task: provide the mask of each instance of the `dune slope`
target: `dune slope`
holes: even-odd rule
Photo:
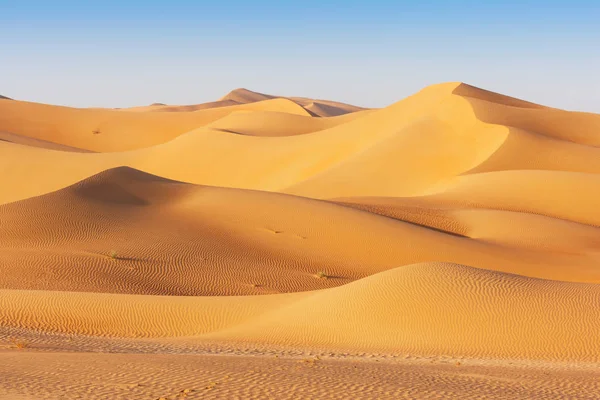
[[[221,298],[180,298],[53,292],[0,290],[0,322],[5,325],[62,332],[102,335],[157,337],[174,336],[197,336],[227,341],[262,342],[290,345],[414,352],[425,354],[453,354],[515,358],[597,360],[600,353],[599,320],[600,289],[597,285],[555,282],[475,269],[459,265],[434,263],[403,266],[345,286],[315,292],[283,295]]]
[[[536,240],[518,242],[507,239],[516,232],[510,214],[505,231],[489,229],[482,222],[492,219],[490,215],[449,216],[441,221],[455,220],[448,227],[406,215],[391,215],[375,211],[367,212],[340,204],[273,193],[199,186],[168,180],[125,167],[105,171],[59,191],[26,200],[0,206],[1,232],[4,250],[0,254],[1,288],[176,295],[220,295],[263,294],[312,290],[341,285],[404,264],[440,260],[536,277],[581,282],[599,282],[597,230],[591,227],[549,219],[538,222],[547,236],[557,241],[561,233],[569,232],[578,239],[542,253]],[[321,270],[330,277],[325,280],[316,276]],[[451,230],[462,225],[465,229]]]

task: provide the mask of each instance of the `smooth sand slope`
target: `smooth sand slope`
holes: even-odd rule
[[[476,394],[493,398],[594,398],[593,372],[600,363],[600,151],[600,115],[557,110],[455,82],[431,86],[386,108],[369,110],[330,101],[275,96],[239,89],[212,103],[184,106],[157,104],[129,109],[79,109],[1,99],[0,109],[0,352],[13,359],[14,371],[0,388],[0,398],[36,397],[24,376],[26,370],[46,398],[58,398],[56,382],[32,360],[59,365],[70,362],[67,352],[121,352],[118,363],[147,354],[138,373],[153,377],[138,386],[99,388],[95,397],[132,398],[133,391],[176,399],[179,391],[153,372],[174,362],[165,354],[195,353],[172,378],[183,385],[207,367],[239,373],[224,357],[217,368],[208,354],[258,355],[254,365],[300,383],[311,370],[287,370],[294,357],[331,357],[331,376],[323,372],[322,392],[313,392],[301,384],[285,393],[274,380],[266,392],[246,392],[260,380],[241,374],[222,396],[234,398],[309,398],[307,392],[326,398],[461,398]],[[426,385],[414,375],[400,374],[401,382],[378,393],[368,382],[375,370],[376,353],[382,368],[408,368],[404,357],[421,364],[443,359],[457,367],[467,358],[474,363],[467,376],[429,365],[422,371],[441,379]],[[109,375],[117,370],[100,365],[79,376],[82,383],[93,374]],[[542,364],[557,374],[552,386],[537,368]],[[345,368],[352,369],[359,386],[344,385]],[[511,381],[531,375],[531,386],[513,386]],[[72,388],[74,397],[85,395],[85,383]],[[421,382],[413,392],[398,389],[409,382]],[[271,364],[274,355],[282,356],[282,364]],[[214,385],[203,395],[218,396]],[[318,367],[321,358],[307,362]],[[0,360],[0,374],[8,371]]]

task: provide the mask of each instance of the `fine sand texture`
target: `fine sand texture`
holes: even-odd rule
[[[600,399],[600,115],[557,110],[459,83],[433,85],[383,109],[367,109],[333,101],[275,96],[238,88],[215,102],[184,106],[160,104],[122,109],[78,109],[0,98],[0,399],[205,399],[436,399]]]

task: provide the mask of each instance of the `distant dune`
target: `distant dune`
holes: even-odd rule
[[[358,111],[365,110],[365,108],[354,106],[348,104],[324,100],[318,100],[299,97],[286,97],[267,95],[251,91],[247,89],[241,88],[232,91],[220,99],[220,101],[233,101],[240,104],[244,104],[276,98],[286,98],[291,100],[302,106],[314,116],[327,117],[336,116]]]
[[[232,91],[217,101],[192,105],[168,105],[160,103],[155,103],[149,106],[135,107],[124,109],[126,111],[149,112],[188,112],[214,108],[261,102],[274,99],[286,99],[290,100],[304,108],[311,116],[324,117],[338,116],[367,109],[347,104],[324,100],[317,100],[299,97],[286,97],[269,95],[251,91],[247,89],[241,88]]]
[[[354,370],[349,358],[402,357],[426,360],[470,358],[486,365],[494,360],[507,367],[516,359],[528,368],[543,360],[569,375],[600,361],[600,115],[558,110],[460,83],[436,84],[383,109],[366,109],[332,101],[268,95],[238,88],[215,102],[185,106],[158,104],[127,109],[81,109],[18,101],[0,101],[0,339],[28,338],[38,348],[59,351],[156,354],[156,365],[163,365],[159,353],[197,352],[201,349],[224,349],[232,354],[266,354],[305,355],[324,354],[343,359],[336,368]],[[552,393],[568,394],[571,386],[562,383]],[[446,393],[443,384],[435,396]]]

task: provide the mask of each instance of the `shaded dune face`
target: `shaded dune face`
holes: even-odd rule
[[[43,140],[28,137],[16,134],[9,133],[5,132],[0,132],[0,141],[11,143],[21,144],[32,147],[37,147],[54,150],[74,152],[82,152],[86,153],[91,151],[81,149]]]
[[[600,325],[600,218],[596,210],[600,197],[600,115],[553,109],[458,83],[448,83],[429,87],[387,108],[370,110],[331,101],[266,95],[239,88],[216,102],[185,106],[157,104],[129,109],[76,109],[16,101],[0,102],[0,328],[130,338],[238,343],[480,357],[599,361]]]

